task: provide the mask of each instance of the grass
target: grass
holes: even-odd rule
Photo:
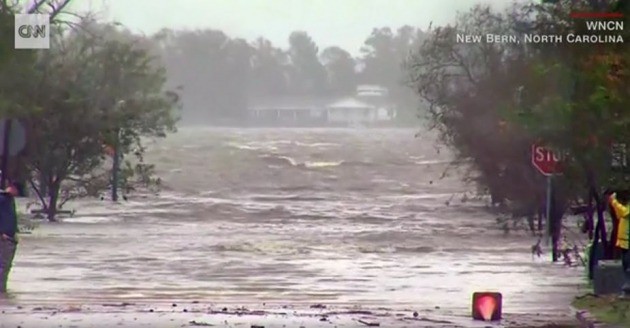
[[[617,295],[605,296],[595,296],[591,294],[589,294],[578,297],[573,301],[572,305],[578,309],[586,310],[590,312],[590,314],[603,323],[622,326],[620,327],[630,327],[630,299],[620,299]]]

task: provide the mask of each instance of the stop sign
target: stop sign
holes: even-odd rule
[[[557,152],[545,147],[538,144],[533,144],[531,151],[531,158],[533,166],[541,173],[546,176],[550,176],[556,174],[560,174],[562,171],[562,163],[564,158],[561,153]]]

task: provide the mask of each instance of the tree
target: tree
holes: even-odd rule
[[[559,239],[561,220],[570,199],[584,199],[588,191],[601,192],[594,181],[610,186],[613,182],[609,174],[610,152],[609,143],[612,132],[616,141],[627,138],[626,118],[630,113],[621,109],[630,107],[622,101],[627,93],[627,79],[622,68],[616,70],[618,77],[611,80],[609,74],[615,63],[624,68],[619,60],[628,54],[627,48],[613,46],[602,48],[566,44],[559,48],[546,45],[486,43],[464,44],[456,42],[456,34],[509,34],[521,36],[525,33],[549,34],[586,33],[584,26],[569,19],[568,11],[576,8],[565,5],[564,10],[535,4],[516,5],[504,14],[494,12],[485,6],[478,6],[460,16],[456,25],[441,27],[430,31],[430,38],[416,53],[409,64],[414,89],[430,106],[431,121],[441,133],[444,140],[455,149],[460,158],[470,158],[474,161],[469,177],[483,187],[489,188],[492,195],[508,201],[512,211],[525,207],[531,216],[541,202],[543,193],[541,178],[529,164],[529,147],[533,141],[542,140],[550,146],[570,151],[573,159],[567,166],[565,175],[556,179],[557,191],[551,217],[555,242]],[[599,146],[593,146],[592,139],[599,140]]]
[[[396,84],[401,76],[400,71],[401,59],[396,54],[394,48],[394,35],[392,31],[388,26],[383,28],[375,28],[365,42],[361,50],[363,57],[362,59],[365,67],[361,75],[361,82],[372,84],[380,84],[390,88]]]
[[[272,96],[277,96],[282,94],[286,94],[288,89],[284,66],[287,61],[286,55],[281,49],[275,48],[269,40],[263,38],[259,38],[253,43],[254,52],[252,59],[252,81],[251,86],[252,94],[256,96],[261,96],[265,95]]]
[[[51,50],[41,54],[38,63],[40,74],[34,83],[39,91],[29,105],[37,110],[28,120],[36,127],[29,136],[31,140],[27,165],[35,177],[42,178],[38,183],[32,180],[32,185],[39,197],[49,220],[53,221],[59,207],[69,198],[84,195],[96,181],[110,175],[103,167],[105,156],[102,147],[117,140],[122,154],[143,152],[142,139],[146,137],[164,137],[168,131],[174,131],[176,116],[174,110],[178,100],[177,95],[163,89],[166,80],[164,69],[155,63],[145,50],[141,49],[124,33],[119,33],[111,26],[101,26],[95,30],[93,22],[84,22],[85,29],[75,29],[71,33],[53,39]],[[41,193],[43,186],[47,193]],[[115,106],[121,102],[125,106]]]
[[[228,93],[224,95],[230,102],[233,108],[226,113],[226,117],[241,121],[247,118],[248,99],[251,87],[251,60],[255,50],[243,39],[235,39],[228,42],[224,49],[226,61],[224,65],[228,73],[224,78],[224,82]]]
[[[326,83],[327,78],[326,74],[326,70],[319,60],[318,57],[319,50],[316,44],[306,32],[297,31],[290,34],[289,41],[290,46],[289,55],[293,70],[292,82],[295,86],[294,92],[301,94],[321,94],[325,93],[327,88]]]
[[[62,20],[65,8],[72,0],[40,0],[32,3],[32,5],[24,8],[19,1],[0,1],[0,112],[8,116],[20,115],[24,115],[26,108],[19,108],[16,103],[19,103],[18,99],[20,94],[17,90],[24,90],[24,84],[29,78],[34,69],[33,64],[35,60],[36,51],[26,50],[18,50],[14,49],[14,18],[15,13],[24,11],[28,13],[45,13],[50,15],[52,27],[65,22]]]
[[[408,26],[402,26],[394,33],[391,28],[387,27],[377,29],[373,29],[372,33],[366,40],[364,46],[361,50],[363,54],[362,60],[365,67],[359,76],[362,83],[375,84],[386,87],[389,91],[389,98],[391,103],[398,107],[398,117],[407,122],[415,113],[412,109],[418,106],[417,99],[411,90],[405,85],[406,77],[405,63],[410,55],[412,46],[419,44],[424,34],[421,30]]]
[[[322,62],[327,71],[329,87],[332,93],[339,95],[347,95],[355,93],[357,82],[357,75],[355,70],[356,62],[348,52],[339,47],[329,47],[324,50],[321,55]]]
[[[460,159],[472,158],[475,164],[474,170],[470,171],[466,179],[479,182],[490,189],[498,203],[503,199],[517,199],[529,204],[533,199],[521,199],[515,194],[535,195],[535,175],[525,160],[530,140],[519,135],[510,135],[508,131],[501,131],[501,114],[496,105],[511,101],[515,81],[510,81],[515,75],[516,64],[511,72],[504,68],[509,64],[498,59],[500,53],[506,53],[510,50],[506,45],[481,43],[467,44],[457,43],[456,34],[484,35],[486,33],[510,33],[509,27],[491,12],[489,7],[477,6],[467,13],[461,15],[455,26],[448,26],[434,30],[429,40],[413,56],[409,62],[412,85],[423,101],[429,104],[428,112],[430,119],[441,134],[446,143],[456,150]],[[503,189],[511,185],[518,185],[520,188]]]
[[[9,12],[8,8],[0,7],[0,67],[9,60],[9,57],[12,53],[13,48],[11,44],[13,32],[14,27],[13,20],[13,16],[11,12]]]
[[[183,115],[186,122],[210,122],[219,123],[223,120],[235,121],[243,116],[246,110],[246,100],[248,95],[251,65],[252,47],[242,40],[231,40],[223,31],[211,30],[201,31],[161,31],[155,38],[160,44],[161,53],[170,78],[174,85],[181,86],[184,109]]]
[[[51,27],[54,31],[56,27],[69,23],[65,20],[66,16],[65,8],[72,0],[43,0],[33,2],[30,6],[23,8],[21,1],[0,1],[0,115],[5,118],[9,117],[20,119],[27,127],[27,131],[31,127],[28,119],[36,109],[29,105],[32,99],[33,81],[37,77],[39,68],[36,64],[39,52],[36,50],[14,49],[13,31],[15,13],[21,12],[32,13],[44,13],[50,15]],[[9,159],[6,173],[11,180],[24,182],[29,173],[24,164],[25,155],[23,151],[20,155]]]
[[[472,164],[465,179],[478,185],[481,190],[489,189],[493,204],[511,204],[510,209],[515,215],[522,208],[530,209],[524,215],[533,216],[544,195],[539,176],[533,169],[528,160],[530,145],[534,138],[516,127],[506,128],[502,114],[505,104],[513,104],[514,92],[520,85],[519,77],[527,61],[521,61],[519,56],[509,56],[514,50],[512,45],[506,44],[475,43],[467,44],[457,42],[457,35],[509,34],[513,33],[508,22],[485,6],[476,6],[468,12],[460,15],[455,25],[436,28],[431,31],[428,39],[409,61],[412,85],[422,100],[429,105],[428,112],[429,120],[440,133],[442,140],[454,150],[459,160],[472,159]]]
[[[541,97],[529,108],[517,111],[518,115],[512,117],[512,121],[525,127],[528,133],[547,142],[550,146],[566,150],[571,156],[566,165],[566,172],[560,182],[579,192],[570,196],[594,201],[596,211],[601,219],[606,206],[605,197],[605,190],[630,190],[630,173],[626,167],[612,167],[613,159],[616,154],[616,148],[626,148],[630,139],[629,129],[630,125],[630,101],[630,76],[628,72],[630,53],[628,46],[621,44],[609,44],[604,47],[594,47],[581,44],[574,44],[560,50],[555,58],[542,58],[537,65],[532,65],[529,76],[533,77],[524,86],[525,90],[544,87],[550,92]],[[612,232],[609,239],[600,225],[595,231],[603,243],[606,258],[611,259],[617,256],[615,249],[616,227]],[[587,29],[583,22],[567,21],[564,27],[578,35],[590,35],[599,33]],[[626,18],[630,8],[622,6],[623,1],[612,5],[608,10],[625,11]],[[578,4],[578,10],[591,11],[600,4]],[[614,228],[618,219],[611,213]],[[622,32],[625,39],[630,38],[630,33]]]

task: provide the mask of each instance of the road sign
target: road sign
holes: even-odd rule
[[[552,177],[555,175],[562,174],[562,167],[565,157],[563,153],[555,151],[536,143],[532,145],[531,152],[531,158],[532,164],[539,172],[547,177],[546,196],[546,217],[547,227],[545,235],[546,244],[549,246],[551,234],[551,205],[553,189],[552,182]],[[551,253],[555,254],[555,250]]]
[[[15,156],[25,148],[26,144],[26,132],[25,128],[18,120],[12,119],[10,129],[8,149],[8,156]],[[4,145],[5,127],[6,119],[0,119],[0,154],[4,154]]]
[[[545,147],[538,144],[533,144],[531,150],[531,158],[533,166],[542,174],[546,176],[550,176],[562,173],[562,164],[564,157],[561,153],[557,152]]]

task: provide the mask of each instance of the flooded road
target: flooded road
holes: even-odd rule
[[[182,129],[179,133],[152,146],[147,160],[156,164],[167,188],[160,195],[143,198],[134,197],[118,206],[98,200],[70,204],[78,213],[61,224],[41,224],[33,233],[22,238],[10,284],[13,296],[11,302],[23,305],[73,303],[81,304],[126,301],[161,302],[202,301],[239,304],[277,304],[308,305],[317,303],[378,308],[430,310],[441,315],[469,316],[471,292],[481,290],[503,292],[505,313],[565,314],[581,280],[581,270],[548,263],[549,259],[533,259],[529,249],[535,240],[523,232],[505,235],[491,215],[484,212],[484,202],[467,200],[460,195],[473,187],[463,185],[455,172],[441,179],[450,157],[444,150],[437,152],[429,134],[415,138],[413,130],[250,130]]]

